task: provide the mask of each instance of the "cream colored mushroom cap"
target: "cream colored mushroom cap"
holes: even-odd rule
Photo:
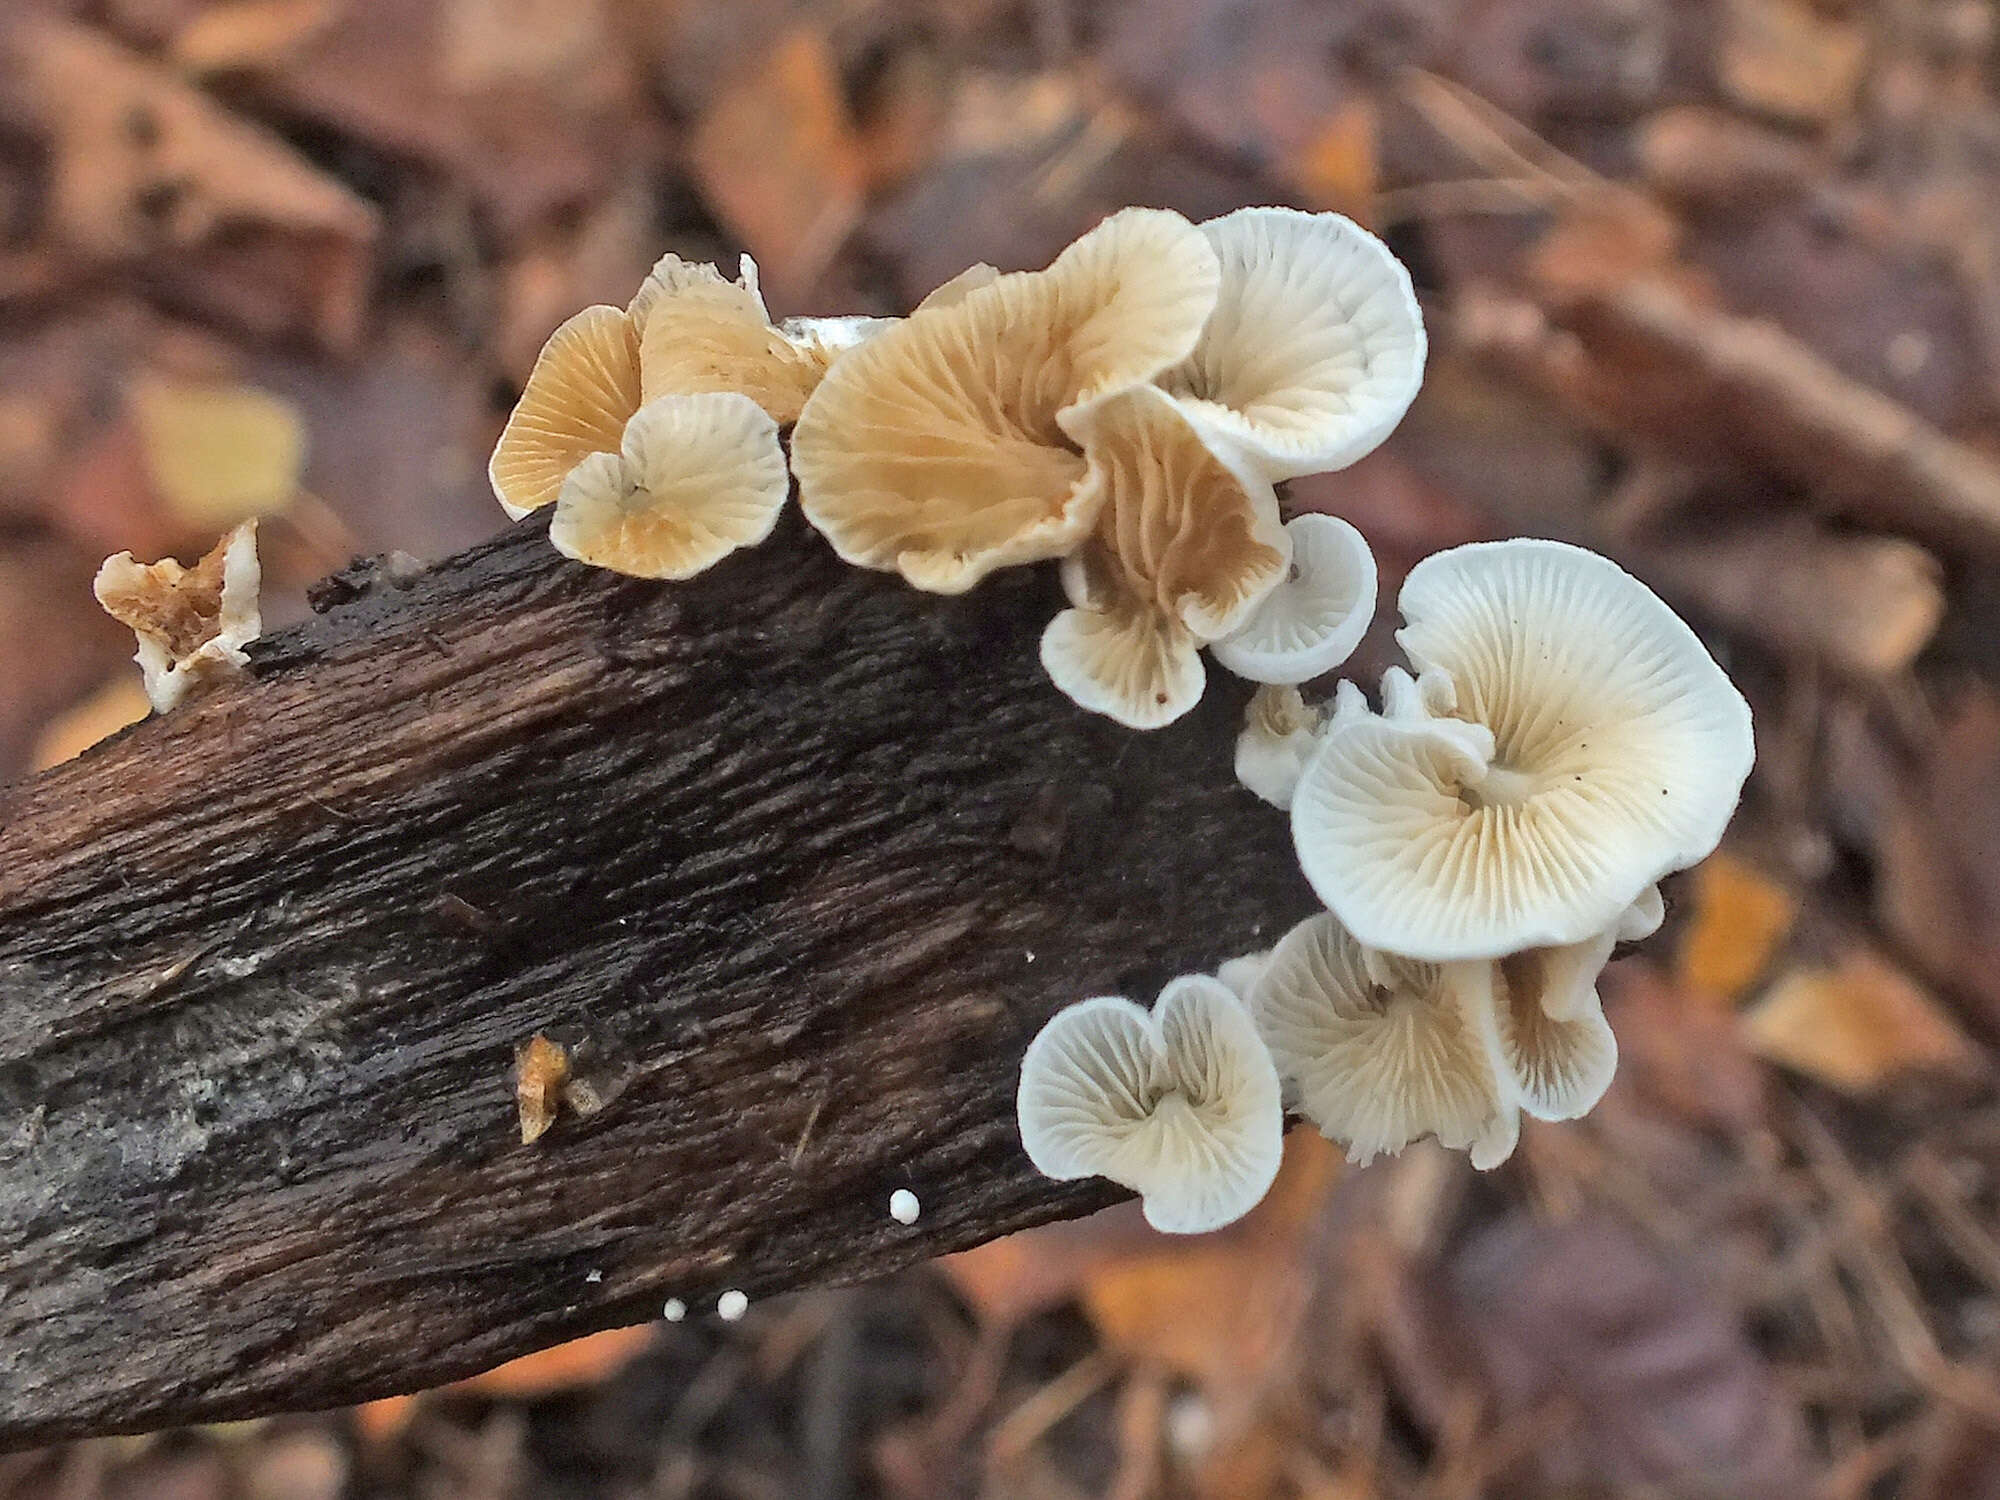
[[[725,281],[711,266],[680,263],[672,256],[664,258],[634,302],[632,317],[638,328],[642,402],[663,396],[733,391],[750,397],[781,425],[794,422],[839,350],[812,337],[789,338],[771,325],[753,279],[749,283]]]
[[[632,319],[615,307],[593,305],[559,326],[541,352],[491,457],[488,476],[501,505],[515,520],[556,499],[567,476],[589,453],[616,453],[626,424],[641,403],[638,336]]]
[[[551,542],[568,557],[632,576],[677,579],[693,576],[738,548],[762,541],[775,525],[790,486],[775,421],[750,398],[732,392],[660,397],[641,408],[625,429],[619,453],[590,455],[565,481],[550,528]]]
[[[1371,717],[1330,731],[1304,772],[1292,806],[1295,841],[1306,874],[1324,901],[1365,944],[1438,962],[1577,943],[1611,928],[1652,883],[1712,851],[1736,803],[1753,757],[1750,710],[1690,629],[1642,584],[1603,557],[1553,541],[1479,543],[1434,555],[1411,571],[1401,594],[1403,648],[1426,677],[1441,673],[1456,691],[1455,718]]]
[[[1292,563],[1289,575],[1268,592],[1237,630],[1211,644],[1215,660],[1239,676],[1261,683],[1298,684],[1334,670],[1350,657],[1372,621],[1376,605],[1377,571],[1374,557],[1363,535],[1348,522],[1330,515],[1311,513],[1295,517],[1285,528],[1291,540]]]
[[[1213,301],[1219,272],[1205,237],[1176,214],[1133,208],[1113,215],[1064,251],[1046,271],[1005,274],[944,304],[929,306],[842,355],[805,405],[792,441],[803,510],[845,561],[900,573],[913,585],[936,593],[961,593],[997,567],[1063,556],[1094,524],[1102,492],[1084,486],[1085,466],[1065,426],[1099,397],[1149,380],[1192,350]]]
[[[1244,446],[1273,480],[1346,467],[1379,445],[1400,420],[1421,386],[1427,341],[1409,275],[1382,242],[1343,216],[1272,207],[1251,207],[1202,224],[1223,267],[1220,296],[1198,346],[1162,383],[1191,400],[1198,420]]]
[[[1023,1144],[1038,1171],[1056,1180],[1103,1176],[1140,1194],[1148,1223],[1166,1233],[1203,1233],[1234,1221],[1261,1200],[1276,1175],[1282,1152],[1283,1112],[1277,1075],[1247,1011],[1225,985],[1207,976],[1190,974],[1165,987],[1151,1013],[1122,997],[1102,997],[1080,1002],[1055,1015],[1031,1043],[1023,1060],[1016,1106]]]
[[[1382,981],[1371,975],[1361,947],[1330,913],[1299,923],[1280,941],[1251,992],[1249,1006],[1282,1077],[1295,1084],[1300,1110],[1330,1138],[1347,1145],[1352,1160],[1364,1163],[1380,1153],[1394,1153],[1426,1133],[1457,1150],[1471,1146],[1502,1101],[1479,1036],[1450,991],[1439,967],[1383,955],[1374,956]]]
[[[1563,950],[1538,949],[1495,960],[1460,961],[1443,966],[1447,984],[1456,991],[1503,1088],[1507,1102],[1542,1120],[1578,1119],[1600,1102],[1616,1071],[1617,1045],[1594,988],[1595,973],[1582,985],[1582,1000],[1572,1004],[1568,1019],[1552,1017],[1545,999],[1551,984],[1573,983],[1576,976],[1553,969],[1550,962]]]

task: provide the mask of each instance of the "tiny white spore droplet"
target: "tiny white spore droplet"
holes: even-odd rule
[[[730,1289],[721,1294],[717,1301],[716,1310],[719,1317],[725,1322],[733,1322],[742,1318],[747,1310],[749,1303],[748,1296],[740,1290]]]
[[[687,1312],[687,1306],[683,1300],[677,1297],[668,1299],[664,1306],[663,1315],[667,1321],[677,1323],[683,1321]]]
[[[920,1214],[920,1204],[916,1195],[908,1189],[897,1189],[892,1194],[889,1201],[889,1211],[892,1218],[904,1225],[915,1224]]]

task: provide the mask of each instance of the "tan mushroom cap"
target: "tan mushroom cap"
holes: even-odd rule
[[[1192,349],[1215,296],[1218,273],[1214,253],[1194,226],[1168,211],[1129,209],[1113,215],[1064,251],[1046,271],[1005,274],[950,301],[929,306],[843,355],[805,405],[791,449],[805,513],[845,561],[900,573],[915,586],[939,593],[960,593],[997,567],[1062,556],[1088,534],[1104,496],[1085,483],[1086,467],[1069,430],[1097,397],[1148,381]]]
[[[1362,1163],[1430,1134],[1454,1150],[1471,1147],[1504,1102],[1481,1039],[1440,967],[1364,951],[1333,915],[1324,913],[1295,926],[1278,944],[1250,993],[1249,1006],[1282,1077],[1296,1086],[1299,1108],[1325,1135],[1346,1145],[1352,1160]]]
[[[1380,444],[1406,412],[1421,383],[1426,354],[1426,336],[1408,273],[1380,241],[1341,215],[1252,206],[1202,224],[1223,268],[1220,294],[1199,346],[1161,382],[1189,400],[1198,422],[1239,444],[1272,480],[1344,468]]]
[[[1245,1007],[1223,983],[1204,975],[1189,975],[1169,983],[1150,1012],[1124,998],[1102,997],[1080,1002],[1057,1014],[1031,1043],[1022,1062],[1016,1116],[1025,1149],[1039,1172],[1058,1181],[1100,1175],[1140,1193],[1147,1222],[1165,1233],[1201,1233],[1221,1227],[1248,1212],[1268,1191],[1282,1156],[1283,1114],[1278,1076]]]
[[[1169,395],[1145,385],[1099,403],[1091,418],[1087,490],[1099,496],[1097,532],[1064,572],[1076,604],[1053,619],[1042,640],[1042,661],[1057,685],[1082,706],[1136,728],[1158,727],[1192,708],[1206,678],[1198,654],[1201,644],[1231,632],[1283,576],[1291,554],[1271,487],[1205,444]]]
[[[1748,706],[1690,630],[1650,590],[1605,558],[1555,542],[1478,543],[1435,555],[1411,570],[1400,599],[1407,624],[1398,638],[1425,679],[1448,679],[1456,698],[1451,717],[1388,716],[1359,721],[1328,735],[1302,776],[1293,806],[1295,842],[1309,880],[1346,925],[1368,944],[1441,962],[1580,943],[1607,931],[1659,876],[1692,863],[1715,847],[1754,755]]]
[[[551,542],[568,557],[632,576],[681,580],[700,572],[736,549],[762,541],[776,524],[789,484],[776,422],[748,396],[726,392],[662,397],[643,406],[627,425],[618,454],[590,454],[565,480],[550,528]]]
[[[755,285],[725,280],[712,266],[688,264],[665,256],[635,302],[634,320],[640,327],[639,361],[642,402],[664,396],[723,391],[747,395],[782,425],[793,422],[839,350],[812,338],[796,344],[773,327]]]
[[[567,475],[590,453],[617,453],[625,425],[641,403],[639,341],[633,321],[620,309],[603,305],[587,308],[562,324],[545,345],[491,457],[489,474],[495,495],[515,520],[555,500]]]

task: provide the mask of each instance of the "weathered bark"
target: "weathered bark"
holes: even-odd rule
[[[1091,992],[1149,996],[1164,978],[1260,945],[1311,907],[1280,818],[1233,784],[1229,753],[1245,691],[1219,674],[1200,710],[1170,729],[1141,736],[1074,709],[1041,675],[1035,643],[1058,599],[1047,569],[1015,570],[949,601],[841,565],[793,518],[772,541],[685,585],[632,581],[560,560],[533,521],[409,581],[355,574],[322,617],[257,645],[254,675],[0,797],[0,1445],[348,1402],[454,1378],[561,1338],[658,1315],[661,1303],[859,1278],[1109,1200],[1102,1186],[1057,1187],[1034,1176],[1013,1134],[1012,1089],[1019,1053],[1043,1016]],[[513,1105],[513,1048],[538,1029],[587,1045],[608,1106],[522,1147]],[[913,1229],[887,1217],[888,1193],[907,1184],[924,1205]]]

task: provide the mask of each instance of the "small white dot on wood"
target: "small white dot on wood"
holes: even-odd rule
[[[663,1316],[667,1321],[677,1323],[683,1321],[687,1313],[687,1306],[683,1300],[677,1297],[668,1299],[664,1305]]]
[[[889,1202],[889,1211],[892,1218],[904,1225],[915,1224],[920,1214],[920,1205],[917,1196],[909,1189],[897,1189],[891,1195]]]
[[[748,1295],[739,1290],[732,1289],[721,1293],[716,1305],[717,1314],[723,1321],[732,1322],[740,1320],[746,1313],[749,1303]]]

